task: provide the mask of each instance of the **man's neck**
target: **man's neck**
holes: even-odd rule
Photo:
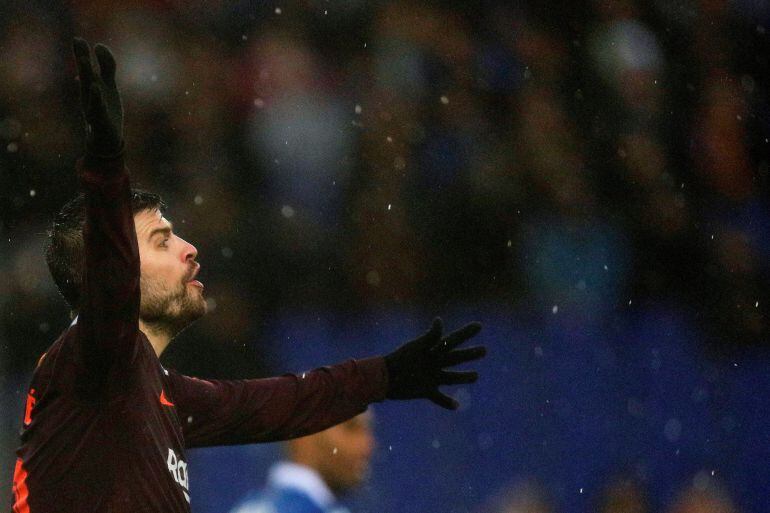
[[[169,344],[172,338],[166,331],[158,329],[152,325],[145,323],[139,318],[139,328],[141,332],[145,334],[155,352],[157,357],[159,357]],[[72,321],[71,325],[74,325],[78,320],[77,314],[75,314]]]
[[[159,357],[169,344],[172,337],[164,330],[160,329],[150,324],[144,323],[140,318],[139,323],[139,328],[145,335],[149,341],[158,357]]]

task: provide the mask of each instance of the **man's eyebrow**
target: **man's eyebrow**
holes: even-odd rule
[[[167,236],[171,234],[173,229],[173,225],[169,222],[169,225],[167,226],[162,227],[153,229],[149,234],[147,240],[151,240],[154,236],[155,234],[159,233],[163,233],[167,235]]]

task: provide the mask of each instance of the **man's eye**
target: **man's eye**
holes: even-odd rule
[[[159,245],[159,247],[168,247],[168,244],[167,244],[169,240],[168,238],[164,238]]]

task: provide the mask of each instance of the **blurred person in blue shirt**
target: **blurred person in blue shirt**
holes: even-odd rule
[[[286,442],[286,459],[271,466],[264,489],[251,491],[232,509],[230,513],[349,513],[348,509],[339,503],[338,499],[354,489],[365,480],[369,472],[369,465],[375,442],[372,430],[372,413],[367,411],[347,421],[315,434]]]

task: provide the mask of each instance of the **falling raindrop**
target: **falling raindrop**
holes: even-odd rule
[[[295,215],[295,211],[294,208],[288,205],[283,205],[281,209],[281,213],[284,218],[291,218]]]

